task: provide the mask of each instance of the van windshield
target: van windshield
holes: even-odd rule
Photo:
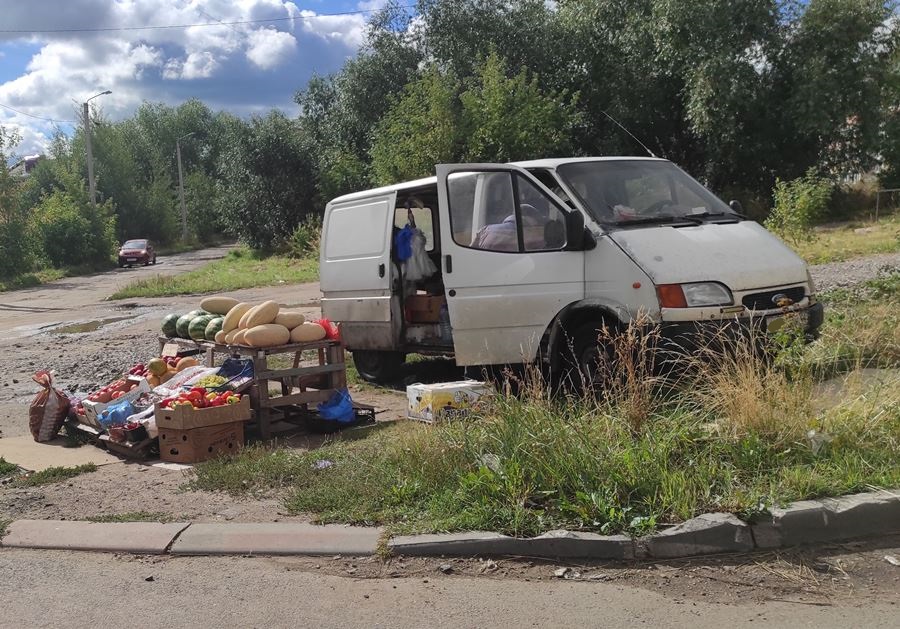
[[[681,219],[697,221],[707,217],[737,218],[736,214],[722,201],[670,161],[621,160],[576,162],[560,165],[556,171],[570,189],[576,193],[583,204],[598,222],[620,225],[670,222]]]

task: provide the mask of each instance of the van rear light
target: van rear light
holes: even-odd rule
[[[679,284],[663,284],[656,287],[657,294],[661,307],[668,308],[687,308],[687,303],[682,286]]]

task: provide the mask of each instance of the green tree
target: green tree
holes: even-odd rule
[[[90,202],[84,183],[73,173],[60,173],[60,186],[43,197],[39,205],[34,209],[36,228],[41,240],[42,255],[55,267],[71,266],[87,264],[101,266],[109,264],[116,247],[115,220],[111,199],[93,206]]]
[[[19,143],[21,137],[14,131],[9,131],[0,125],[0,277],[10,277],[27,270],[31,261],[31,244],[26,211],[19,198],[24,188],[22,180],[11,174],[8,167],[12,152]]]
[[[246,126],[234,126],[229,129],[229,136],[219,162],[218,183],[220,188],[219,207],[230,232],[254,248],[272,249],[288,237],[307,215],[319,213],[315,202],[315,173],[313,164],[297,123],[278,111],[273,111],[264,117],[254,116]]]
[[[466,148],[465,155],[467,160],[502,162],[534,158],[570,155],[573,151],[573,135],[579,124],[576,99],[565,92],[548,92],[541,89],[539,77],[524,68],[511,78],[507,76],[509,70],[505,61],[493,51],[478,69],[468,89],[460,95]]]
[[[460,106],[457,95],[460,86],[452,74],[442,72],[433,65],[420,79],[408,85],[401,96],[381,120],[375,129],[372,150],[372,172],[375,183],[381,185],[434,175],[434,164],[455,161],[461,153],[461,141]]]

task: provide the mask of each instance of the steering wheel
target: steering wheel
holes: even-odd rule
[[[654,214],[658,212],[667,206],[673,206],[678,205],[672,201],[664,199],[656,202],[647,207],[647,213]]]

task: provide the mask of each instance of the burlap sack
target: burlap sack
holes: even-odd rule
[[[50,441],[55,437],[62,426],[68,414],[70,404],[67,396],[61,392],[53,388],[53,381],[50,372],[41,370],[34,374],[33,378],[42,388],[35,397],[31,404],[29,411],[29,425],[31,433],[35,441],[40,442]]]

